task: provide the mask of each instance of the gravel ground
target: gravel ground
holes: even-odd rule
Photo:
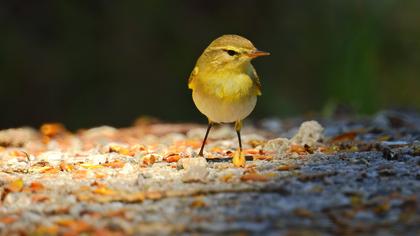
[[[165,124],[143,119],[138,121],[133,127],[118,129],[106,126],[83,130],[73,133],[60,124],[45,124],[38,130],[26,127],[0,131],[0,235],[164,235],[181,234],[260,235],[420,235],[420,117],[417,113],[383,111],[370,118],[341,118],[304,122],[305,119],[266,119],[254,125],[246,123],[243,137],[244,151],[247,160],[245,168],[235,168],[231,161],[236,152],[237,141],[232,126],[222,126],[212,130],[204,158],[196,157],[205,131],[205,126],[193,124]]]

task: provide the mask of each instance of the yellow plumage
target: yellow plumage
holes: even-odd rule
[[[241,148],[240,135],[240,122],[251,113],[256,104],[257,96],[261,95],[261,85],[257,74],[251,63],[252,59],[259,56],[270,55],[266,52],[258,51],[250,41],[238,35],[224,35],[213,41],[205,50],[198,60],[189,78],[188,87],[193,90],[192,96],[195,104],[201,113],[203,113],[209,120],[209,126],[205,140],[212,123],[227,123],[236,122],[236,128]],[[204,141],[200,154],[203,154]]]

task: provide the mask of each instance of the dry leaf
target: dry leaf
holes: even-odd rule
[[[114,195],[115,193],[116,192],[106,187],[101,187],[94,189],[92,192],[96,194],[103,195]]]
[[[57,174],[60,170],[51,166],[47,166],[42,170],[41,169],[40,173],[47,174]]]
[[[52,137],[62,133],[66,132],[66,130],[64,126],[62,124],[58,123],[48,123],[41,126],[40,130],[43,135],[48,137]]]
[[[38,192],[44,190],[45,187],[44,186],[42,183],[34,181],[35,182],[32,182],[29,186],[30,190],[33,192]]]
[[[29,157],[29,154],[23,151],[19,150],[13,150],[9,152],[10,157],[11,156],[18,157]]]
[[[49,198],[47,195],[41,194],[33,194],[31,197],[32,202],[36,203],[40,202],[44,202],[50,199]]]
[[[195,199],[190,205],[190,207],[196,208],[200,208],[208,206],[207,205],[207,203],[201,198],[203,197],[199,197]]]
[[[334,137],[330,140],[330,143],[334,143],[346,141],[350,141],[354,140],[357,135],[357,133],[353,131],[351,132],[349,132],[338,135]]]
[[[234,176],[234,174],[233,173],[229,173],[227,174],[226,174],[220,177],[220,180],[224,182],[229,182]]]
[[[111,145],[109,148],[109,152],[114,152],[118,153],[122,155],[129,156],[134,156],[135,154],[135,152],[127,148],[121,146],[115,145]]]
[[[154,164],[156,162],[156,158],[155,155],[148,155],[144,157],[143,156],[142,163],[147,166],[150,165]]]
[[[75,169],[74,165],[65,163],[66,162],[61,162],[60,165],[60,170],[63,171],[70,172],[74,170]]]
[[[13,181],[8,184],[5,188],[6,189],[8,190],[6,191],[13,192],[18,192],[22,191],[24,184],[23,180],[21,179],[17,179]]]
[[[246,174],[240,177],[242,178],[239,178],[243,181],[257,181],[264,182],[269,180],[269,178],[267,176],[261,175],[257,173],[252,173],[250,174]]]
[[[103,165],[99,165],[90,163],[81,163],[80,166],[87,169],[94,169],[101,168],[105,167]]]
[[[1,218],[0,217],[0,222],[6,224],[6,225],[9,224],[13,223],[18,220],[18,218],[14,216],[5,216]]]
[[[292,144],[289,149],[289,152],[301,154],[305,154],[307,153],[305,147],[301,145],[296,144]]]
[[[178,162],[181,158],[182,157],[177,154],[172,154],[174,155],[170,155],[164,159],[166,160],[165,161],[169,163]]]
[[[115,160],[115,161],[103,164],[103,166],[109,167],[112,168],[120,168],[124,167],[125,163],[119,160]]]
[[[288,165],[282,164],[278,166],[277,169],[279,171],[288,171],[298,169],[298,166],[292,165]]]

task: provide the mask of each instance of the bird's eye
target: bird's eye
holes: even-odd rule
[[[233,50],[224,50],[229,54],[227,55],[233,56],[237,54],[237,52]]]

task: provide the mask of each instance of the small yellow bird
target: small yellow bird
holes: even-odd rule
[[[208,118],[209,124],[198,156],[203,156],[203,151],[209,131],[214,123],[231,123],[235,122],[235,129],[237,133],[240,152],[242,147],[240,132],[242,125],[242,120],[250,114],[256,105],[257,96],[261,95],[261,85],[257,74],[250,61],[256,57],[269,55],[269,53],[257,50],[255,46],[246,38],[236,35],[224,35],[214,40],[207,48],[199,58],[189,78],[188,86],[192,91],[193,100],[198,110]]]

